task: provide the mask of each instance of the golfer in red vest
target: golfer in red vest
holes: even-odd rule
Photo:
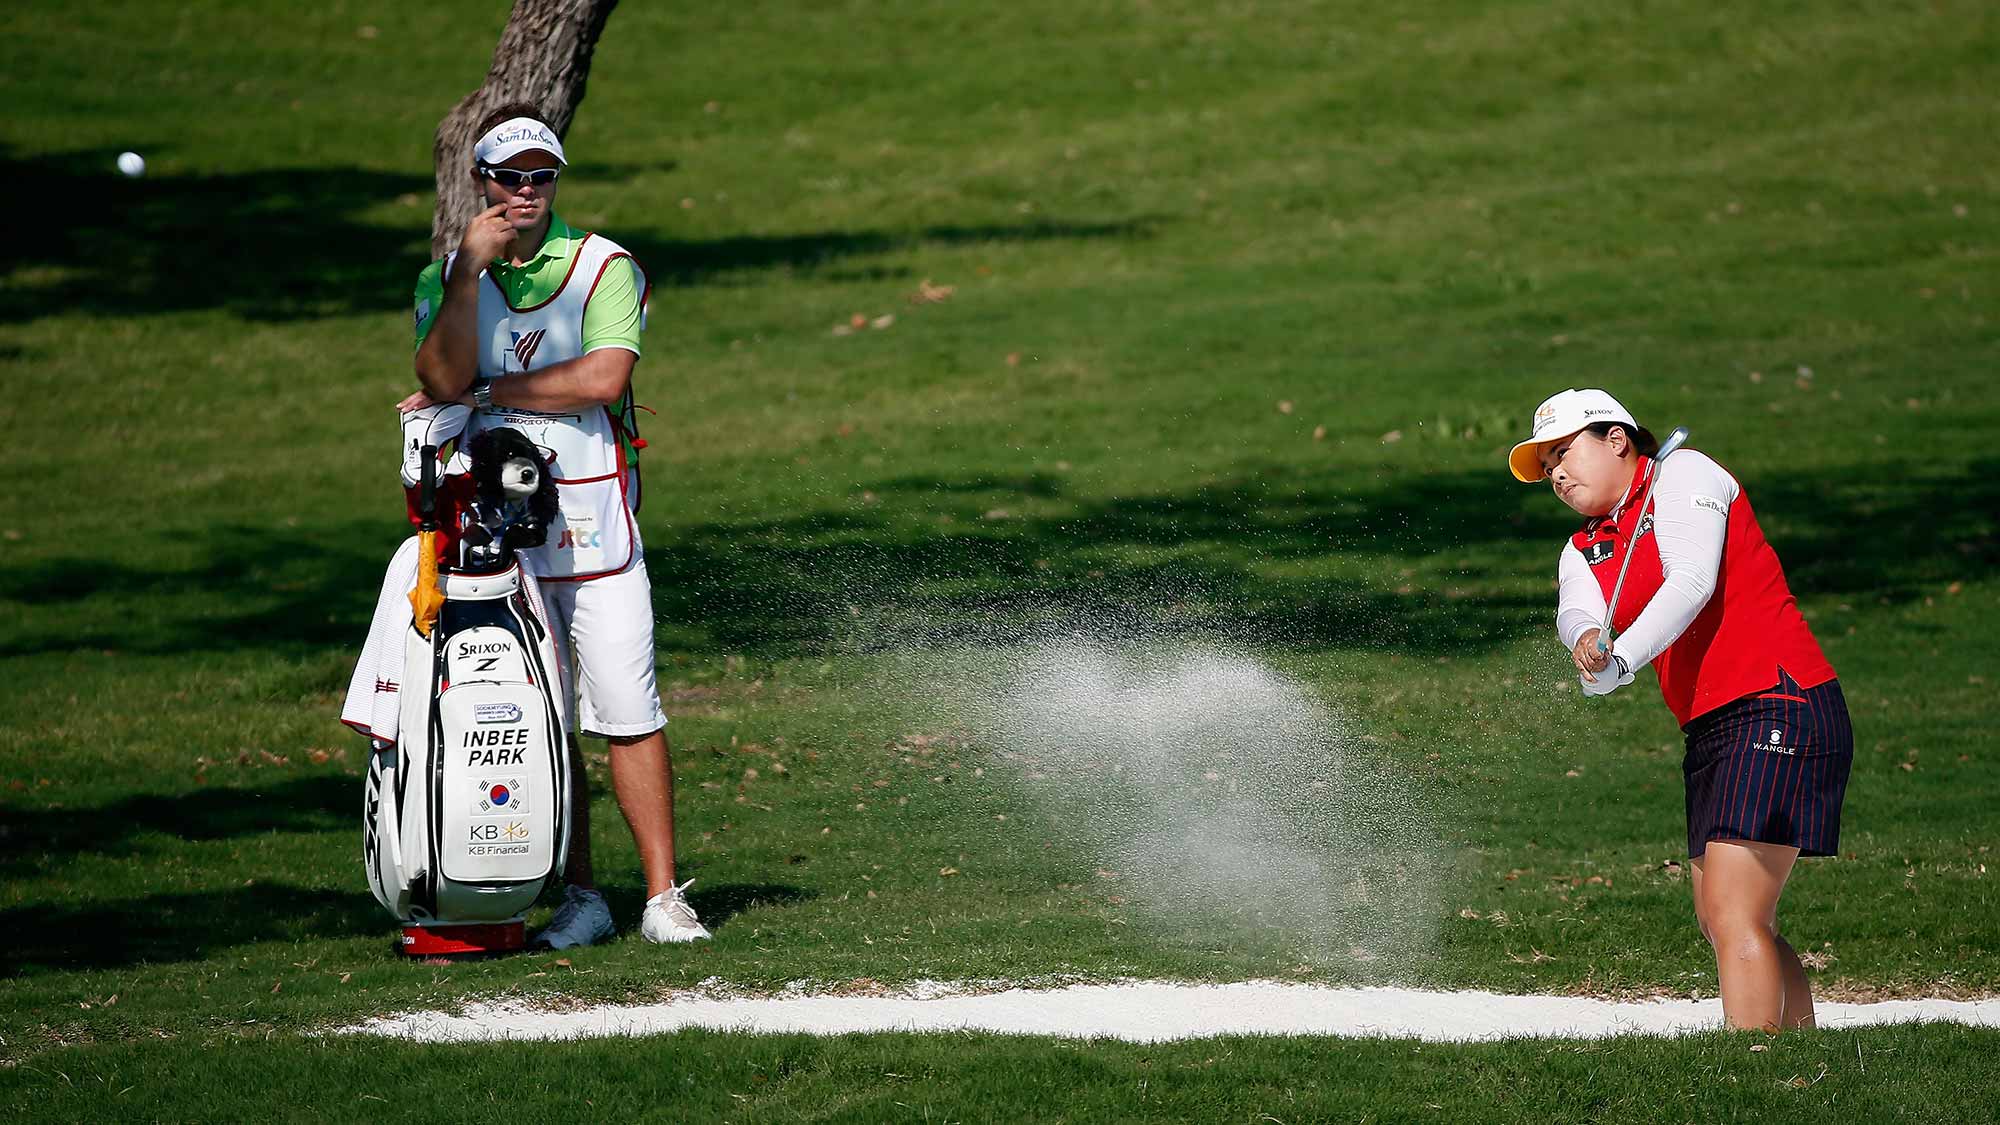
[[[1686,810],[1695,908],[1702,933],[1714,949],[1725,1017],[1731,1027],[1773,1030],[1814,1025],[1811,991],[1798,956],[1777,930],[1777,903],[1797,858],[1837,854],[1841,807],[1852,760],[1852,733],[1839,682],[1800,611],[1741,485],[1711,457],[1686,448],[1654,461],[1659,443],[1602,389],[1571,390],[1547,398],[1535,412],[1531,437],[1511,450],[1510,469],[1523,482],[1545,481],[1585,521],[1561,551],[1557,627],[1588,695],[1603,695],[1630,683],[1640,667],[1654,666],[1662,695],[1685,733]],[[1612,615],[1608,611],[1621,569],[1626,574]],[[1613,644],[1601,645],[1608,614]]]

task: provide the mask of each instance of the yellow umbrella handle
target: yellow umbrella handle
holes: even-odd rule
[[[425,530],[419,532],[419,566],[416,583],[409,595],[413,613],[413,624],[421,636],[429,637],[444,600],[438,581],[438,572],[436,542],[437,531]]]
[[[425,444],[420,451],[421,466],[418,505],[420,521],[419,546],[420,555],[417,581],[409,596],[413,613],[413,623],[420,635],[428,638],[444,600],[438,581],[437,539],[439,525],[436,518],[435,503],[437,446]]]

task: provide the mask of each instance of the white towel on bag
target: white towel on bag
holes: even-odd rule
[[[400,704],[405,658],[405,635],[411,626],[412,610],[408,597],[416,583],[419,538],[412,534],[399,547],[390,560],[364,646],[351,678],[341,717],[342,722],[374,740],[396,742],[400,723]]]

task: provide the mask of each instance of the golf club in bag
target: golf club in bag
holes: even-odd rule
[[[440,522],[436,444],[406,450],[406,464],[418,460],[416,577],[401,635],[400,681],[386,678],[379,654],[373,675],[376,692],[393,691],[394,701],[376,697],[364,807],[364,859],[371,890],[403,926],[399,950],[410,957],[494,953],[523,948],[524,914],[563,870],[568,850],[572,777],[566,743],[563,672],[533,578],[522,570],[515,551],[542,544],[556,505],[553,482],[535,445],[518,431],[497,427],[470,442],[469,473],[447,478],[447,520]],[[393,563],[375,625],[396,618],[391,590],[410,589]],[[387,649],[394,642],[371,633],[371,648]],[[394,738],[385,740],[379,728],[394,721]]]

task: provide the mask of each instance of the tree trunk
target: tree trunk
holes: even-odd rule
[[[480,196],[471,175],[472,128],[493,108],[514,100],[539,104],[558,136],[565,135],[585,94],[585,86],[595,46],[617,0],[516,0],[482,86],[459,101],[439,124],[434,143],[436,202],[433,221],[432,256],[441,257],[456,247],[466,222],[479,210]]]

